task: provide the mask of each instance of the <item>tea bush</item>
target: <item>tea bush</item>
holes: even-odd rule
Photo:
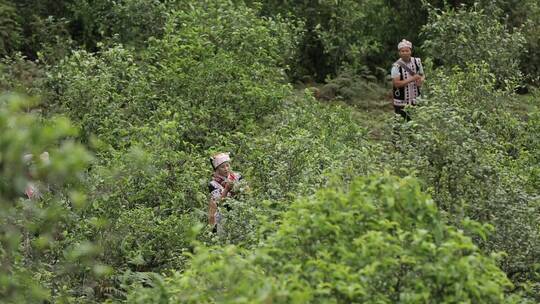
[[[539,175],[538,114],[532,102],[522,109],[509,89],[516,85],[518,49],[523,41],[518,30],[502,24],[515,25],[513,12],[506,21],[500,12],[510,10],[508,3],[485,1],[473,7],[431,12],[426,48],[442,66],[430,71],[422,105],[411,110],[412,122],[372,126],[371,116],[380,111],[357,112],[370,107],[365,99],[379,98],[375,79],[364,65],[372,67],[395,58],[395,43],[420,25],[426,12],[419,2],[350,1],[295,4],[272,1],[247,5],[242,1],[17,1],[0,0],[16,9],[2,12],[14,20],[22,16],[24,55],[36,51],[35,62],[15,52],[0,61],[0,89],[44,96],[44,103],[8,101],[0,109],[0,149],[0,199],[8,207],[2,208],[0,302],[112,303],[198,302],[253,303],[359,302],[404,303],[509,303],[539,300]],[[207,158],[219,150],[231,152],[233,169],[245,176],[237,196],[228,200],[230,211],[222,207],[223,227],[214,235],[207,223],[208,183],[212,171]],[[286,73],[305,74],[300,65],[314,59],[316,75],[339,75],[325,87],[337,89],[337,100],[321,103],[309,93],[291,89]],[[30,175],[51,189],[40,201],[30,202],[20,198]],[[51,163],[24,164],[20,156],[28,152],[37,155],[46,149],[51,155]],[[373,127],[396,132],[382,135],[376,142],[368,140]],[[360,178],[385,169],[404,178],[384,174]],[[86,150],[74,142],[82,142],[95,157],[91,164]],[[401,12],[411,7],[405,21]],[[76,128],[56,114],[68,117]],[[498,44],[512,44],[501,51]],[[472,49],[465,41],[475,41]],[[382,113],[379,120],[392,114]]]
[[[139,130],[133,129],[148,123],[166,120],[176,125],[175,135],[183,139],[177,141],[181,150],[190,148],[190,143],[207,147],[213,144],[213,139],[224,133],[232,132],[272,111],[288,90],[287,85],[278,83],[283,79],[281,56],[294,46],[294,38],[278,20],[265,20],[257,18],[252,11],[242,6],[235,8],[227,5],[226,1],[202,3],[192,6],[191,10],[182,11],[172,14],[166,26],[163,39],[152,39],[148,48],[143,54],[135,54],[120,46],[105,50],[97,56],[83,51],[77,52],[51,73],[50,86],[54,93],[50,98],[54,106],[73,114],[73,120],[80,123],[86,135],[95,134],[105,141],[118,147],[128,144]]]
[[[538,61],[539,56],[538,49],[540,41],[539,35],[540,29],[540,6],[538,2],[533,0],[517,1],[480,1],[480,5],[488,10],[501,12],[498,18],[507,25],[509,29],[518,28],[525,38],[524,52],[520,52],[520,68],[524,75],[524,80],[537,86],[539,82],[540,61]]]
[[[0,100],[0,127],[2,134],[0,141],[0,202],[2,209],[0,220],[2,249],[0,255],[2,266],[0,273],[0,297],[4,303],[26,303],[50,300],[63,292],[51,286],[71,264],[69,260],[55,255],[56,249],[61,242],[63,229],[74,221],[71,220],[77,217],[85,203],[81,187],[82,175],[91,158],[85,148],[69,139],[76,135],[76,131],[65,118],[57,117],[44,121],[38,115],[25,111],[36,106],[36,102],[16,95],[1,95]],[[26,199],[25,190],[29,182],[36,184],[43,196],[42,200]],[[45,150],[49,153],[49,161],[39,157]],[[66,250],[64,254],[69,254],[80,247],[75,246],[70,250]],[[81,252],[80,257],[88,256],[87,252]],[[32,160],[23,156],[32,154]]]
[[[327,184],[329,173],[337,174],[349,180],[353,177],[365,173],[374,168],[373,163],[373,156],[378,147],[366,141],[367,130],[361,125],[361,121],[348,109],[344,106],[319,104],[306,94],[306,96],[293,99],[285,104],[283,111],[269,118],[262,127],[265,131],[247,144],[245,161],[253,169],[249,173],[257,183],[252,186],[261,193],[267,193],[266,198],[277,199],[292,198],[298,195],[308,195]]]
[[[463,301],[479,303],[518,303],[519,297],[505,297],[504,291],[512,285],[497,265],[494,256],[485,256],[462,231],[446,224],[439,215],[435,204],[428,196],[420,191],[420,184],[413,178],[400,179],[385,174],[354,180],[347,191],[340,186],[318,192],[316,196],[295,201],[285,213],[280,227],[257,251],[247,252],[234,247],[216,248],[199,248],[194,255],[190,267],[182,274],[177,273],[165,278],[152,280],[153,288],[138,288],[128,295],[128,301],[136,303],[155,303],[162,301],[197,303],[295,303],[318,302],[347,303],[355,302],[400,303],[453,303]]]
[[[403,168],[406,175],[411,169],[423,181],[439,207],[446,212],[447,219],[458,227],[463,227],[462,221],[469,218],[494,227],[494,231],[484,240],[475,238],[480,247],[487,252],[503,251],[508,254],[501,262],[502,269],[518,284],[528,282],[538,283],[535,261],[539,253],[540,231],[534,223],[539,220],[538,190],[531,186],[535,183],[533,170],[529,169],[534,149],[530,144],[523,144],[522,140],[529,137],[525,123],[506,111],[507,103],[515,102],[515,97],[508,92],[497,90],[495,77],[489,72],[487,67],[469,65],[467,73],[455,68],[452,74],[440,71],[435,74],[434,84],[424,105],[413,112],[414,122],[398,125],[399,134],[392,163],[399,164],[394,168],[398,173]]]
[[[464,68],[470,63],[478,63],[485,62],[489,67],[489,71],[495,75],[500,85],[504,85],[506,81],[519,80],[521,75],[520,66],[520,60],[525,40],[519,29],[509,29],[504,23],[500,22],[496,11],[486,11],[474,6],[455,9],[438,10],[433,8],[429,9],[429,20],[422,30],[422,35],[426,37],[422,47],[436,62],[448,67],[457,66]]]
[[[241,5],[231,6],[228,1],[196,2],[188,9],[170,13],[161,37],[148,40],[148,48],[140,52],[118,45],[103,48],[99,53],[77,51],[49,71],[43,90],[47,99],[47,113],[66,112],[82,130],[81,140],[90,145],[98,158],[88,174],[89,199],[92,203],[84,210],[84,224],[73,232],[72,239],[77,240],[84,236],[100,246],[99,261],[114,268],[114,276],[102,279],[87,278],[86,285],[93,291],[85,297],[92,301],[122,295],[123,288],[119,283],[120,278],[129,273],[154,272],[183,268],[186,260],[183,253],[191,248],[190,242],[197,236],[191,229],[201,222],[206,223],[208,179],[212,173],[207,160],[212,151],[222,148],[232,137],[251,135],[257,120],[279,110],[283,99],[291,89],[284,81],[284,57],[295,44],[294,30],[277,19],[258,18],[254,11]],[[216,241],[253,244],[256,233],[246,222],[254,217],[256,203],[245,199],[230,214],[229,233]],[[92,225],[93,218],[101,219],[99,225]],[[77,296],[83,296],[82,290],[74,290]],[[207,237],[203,229],[202,239]]]
[[[19,53],[17,53],[10,56],[6,56],[0,60],[0,89],[3,92],[10,92],[26,94],[31,96],[34,95],[39,95],[40,91],[40,87],[46,76],[42,68],[34,62],[27,59]],[[37,107],[42,107],[42,104],[34,106]]]

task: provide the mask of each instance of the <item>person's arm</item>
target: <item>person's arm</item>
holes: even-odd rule
[[[217,208],[217,204],[214,198],[212,198],[209,200],[208,211],[208,217],[209,225],[212,226],[216,225],[216,218]]]
[[[211,182],[208,186],[209,187],[210,197],[208,203],[208,219],[209,225],[213,227],[217,222],[216,215],[218,208],[218,202],[222,199],[223,191]]]
[[[223,187],[223,189],[216,187],[210,183],[209,188],[211,195],[209,200],[208,209],[208,220],[210,226],[214,226],[217,222],[216,216],[218,208],[219,203],[227,197],[232,188],[233,184],[232,182],[226,182]]]
[[[417,74],[413,76],[403,80],[400,80],[400,76],[395,77],[392,79],[393,85],[394,87],[399,88],[405,87],[407,85],[412,82],[417,81],[422,81],[423,77],[423,76]]]

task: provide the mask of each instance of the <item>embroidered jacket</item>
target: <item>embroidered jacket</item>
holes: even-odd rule
[[[393,101],[395,106],[416,105],[416,99],[421,93],[420,88],[415,84],[417,83],[413,81],[401,88],[393,87]],[[405,80],[414,76],[405,69],[398,63],[400,61],[406,65],[410,70],[416,74],[423,75],[423,69],[420,58],[411,57],[411,60],[407,63],[406,63],[400,59],[393,64],[391,73],[391,77],[393,78],[399,75],[401,80]]]
[[[225,188],[224,188],[227,181],[238,181],[242,179],[242,176],[238,173],[232,172],[225,178],[216,174],[213,175],[211,180],[208,185],[210,194],[212,199],[216,200],[220,199]],[[231,196],[232,194],[230,191],[227,195],[227,196]]]

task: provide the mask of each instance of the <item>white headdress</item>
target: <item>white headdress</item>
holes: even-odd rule
[[[32,161],[33,157],[33,155],[29,153],[25,154],[23,156],[23,162],[27,164],[28,164]]]
[[[402,48],[407,47],[411,49],[412,49],[412,43],[409,41],[405,39],[403,39],[398,45],[398,50],[400,50]]]
[[[213,167],[215,171],[215,169],[222,164],[230,161],[230,157],[228,153],[219,153],[210,158],[212,166]]]

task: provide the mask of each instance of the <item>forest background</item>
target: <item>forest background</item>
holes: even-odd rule
[[[5,303],[540,303],[540,91],[540,4],[535,0],[514,1],[348,0],[289,1],[71,0],[0,0],[0,210],[0,302]],[[389,68],[397,58],[396,45],[403,37],[413,42],[415,55],[421,57],[428,77],[420,106],[411,109],[413,120],[405,124],[394,116],[389,98]],[[232,202],[223,233],[214,236],[206,225],[207,185],[212,172],[207,157],[218,151],[231,151],[234,168],[244,175],[250,187]],[[29,181],[48,188],[41,199],[28,200],[22,195]],[[50,161],[36,157],[47,150]],[[22,156],[34,154],[32,163]]]

